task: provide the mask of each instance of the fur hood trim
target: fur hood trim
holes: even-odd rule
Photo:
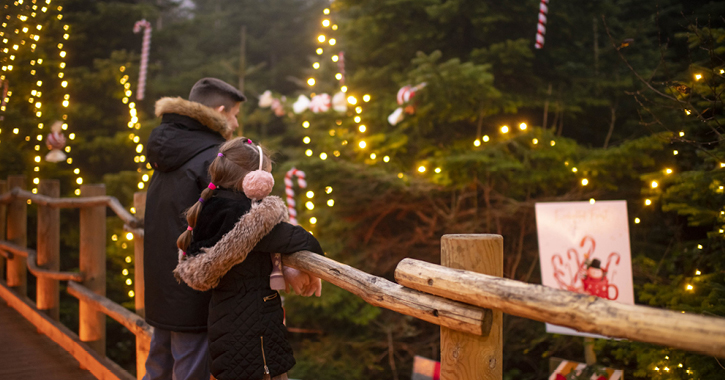
[[[155,114],[158,118],[167,113],[174,113],[190,117],[196,120],[208,128],[219,133],[227,140],[231,138],[234,131],[228,124],[225,118],[217,111],[200,103],[190,101],[177,97],[165,97],[158,100],[155,105]]]
[[[268,196],[258,203],[253,203],[251,210],[240,218],[231,231],[224,235],[214,246],[202,249],[200,253],[194,256],[185,256],[180,253],[179,262],[174,272],[176,279],[184,282],[193,289],[203,291],[216,287],[223,276],[234,266],[244,261],[249,253],[277,224],[288,219],[286,206],[280,198],[275,196]]]

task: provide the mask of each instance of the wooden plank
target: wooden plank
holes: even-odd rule
[[[283,255],[283,261],[284,265],[308,272],[356,295],[372,305],[386,308],[407,315],[455,330],[477,335],[487,335],[491,325],[491,311],[406,288],[380,277],[374,276],[349,266],[308,251],[302,251],[289,255]]]
[[[579,331],[632,340],[657,344],[718,357],[725,358],[725,318],[710,317],[637,305],[628,305],[593,296],[507,279],[446,268],[437,265],[410,259],[405,259],[399,263],[395,276],[398,282],[414,289],[480,306],[498,309],[506,313],[540,321],[573,328]]]
[[[502,315],[501,311],[495,310],[492,316],[492,325],[488,336],[478,336],[456,331],[441,325],[441,380],[499,380],[503,378],[503,365]],[[444,235],[441,240],[441,262],[443,266],[498,276],[503,276],[503,237],[499,235],[481,234],[464,234],[460,235]]]
[[[143,318],[129,310],[107,298],[99,295],[82,285],[75,282],[69,281],[68,284],[67,292],[81,301],[88,303],[90,306],[117,321],[130,331],[137,335],[142,335],[150,339],[154,328],[147,324]]]
[[[27,247],[27,204],[25,200],[16,199],[9,204],[7,214],[7,240],[21,247]],[[12,287],[22,296],[27,297],[27,272],[26,259],[19,257],[15,257],[7,261],[7,282],[8,286]],[[17,187],[21,189],[25,188],[26,177],[23,175],[18,176],[8,176],[8,185],[11,189]]]
[[[86,208],[88,207],[107,206],[112,209],[117,216],[127,224],[134,228],[142,227],[138,220],[131,215],[120,203],[115,197],[107,196],[95,196],[80,198],[53,198],[42,195],[34,194],[18,187],[9,186],[11,192],[0,193],[0,204],[10,203],[14,200],[20,200],[25,201],[30,200],[34,203],[53,208]]]
[[[86,275],[82,285],[101,296],[106,296],[106,260],[105,255],[106,233],[105,206],[100,205],[92,208],[84,208],[80,210],[80,270]],[[105,356],[106,327],[104,314],[100,312],[88,302],[81,300],[79,304],[79,336],[82,342],[86,342],[101,354]],[[81,196],[88,197],[101,196],[105,195],[105,185],[81,185]]]
[[[15,379],[32,380],[45,380],[51,378],[55,380],[95,380],[94,376],[88,371],[81,369],[78,361],[61,347],[43,334],[38,334],[38,329],[15,310],[10,307],[0,298],[0,349],[0,379],[9,380]]]
[[[37,254],[37,266],[50,271],[59,271],[60,267],[60,210],[41,205],[38,209]],[[55,320],[59,320],[59,281],[51,278],[41,276],[37,278],[37,291],[36,301],[38,309],[46,311],[51,318]],[[38,192],[43,195],[53,198],[58,198],[60,195],[60,181],[44,179],[39,182]]]
[[[40,333],[44,334],[71,354],[80,364],[84,368],[90,371],[97,379],[108,380],[133,380],[134,378],[114,362],[96,352],[87,345],[82,342],[74,333],[58,322],[51,319],[46,315],[40,312],[28,301],[19,297],[10,289],[2,284],[0,284],[0,298],[3,298],[9,306],[13,308],[36,327]]]
[[[62,281],[76,281],[81,282],[84,278],[83,274],[78,272],[62,272],[43,269],[36,266],[36,252],[31,249],[21,247],[6,241],[0,241],[0,256],[7,257],[14,257],[16,256],[26,258],[27,270],[37,277],[42,277]]]

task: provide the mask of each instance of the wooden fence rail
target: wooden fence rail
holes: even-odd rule
[[[502,312],[600,334],[665,345],[725,358],[725,319],[685,314],[639,306],[625,305],[593,297],[501,278],[503,267],[503,239],[497,235],[447,235],[442,238],[442,266],[408,259],[399,262],[395,283],[310,252],[300,252],[283,257],[284,264],[313,274],[360,297],[370,304],[415,317],[441,326],[441,379],[502,379]],[[133,196],[138,218],[133,216],[113,197],[106,196],[102,186],[82,186],[83,198],[57,198],[55,185],[41,180],[41,196],[24,190],[24,177],[16,176],[0,182],[0,269],[5,268],[9,285],[14,287],[14,293],[0,283],[0,295],[42,331],[46,331],[84,365],[100,378],[128,379],[130,375],[104,357],[105,316],[111,317],[136,335],[137,359],[137,378],[141,379],[153,329],[144,321],[143,242],[143,211],[145,207],[145,192]],[[105,216],[105,207],[111,208],[124,223],[124,230],[135,234],[135,314],[105,297]],[[39,287],[48,308],[57,307],[52,300],[58,293],[57,281],[68,281],[67,292],[79,300],[79,338],[60,325],[47,325],[55,318],[33,313],[26,297],[25,275],[27,269],[46,285]],[[80,272],[61,272],[55,263],[58,240],[55,235],[59,222],[53,210],[78,207],[81,211]],[[39,219],[38,252],[27,248],[27,203],[40,205]]]

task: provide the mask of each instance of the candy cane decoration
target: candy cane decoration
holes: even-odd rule
[[[143,20],[137,21],[134,26],[134,33],[139,33],[143,27],[144,31],[142,46],[141,62],[137,95],[137,100],[142,100],[144,96],[146,80],[148,59],[150,47],[152,27],[150,23],[144,19]]]
[[[297,213],[295,208],[296,204],[294,198],[293,181],[292,177],[296,176],[298,180],[298,186],[301,188],[306,188],[306,177],[304,172],[295,168],[292,168],[286,173],[284,181],[285,183],[286,201],[290,218],[290,223],[296,225],[298,224],[296,217],[297,217]]]
[[[549,0],[541,0],[540,7],[540,11],[538,17],[537,31],[535,47],[537,49],[542,49],[544,44],[544,37],[546,30],[547,17]]]

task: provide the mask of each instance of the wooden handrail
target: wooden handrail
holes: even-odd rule
[[[30,272],[37,277],[42,277],[62,281],[83,281],[84,277],[83,273],[79,272],[65,272],[48,270],[41,268],[36,265],[37,259],[37,254],[35,250],[24,248],[6,241],[0,241],[0,255],[11,260],[14,254],[21,257],[26,257],[27,267]]]
[[[69,294],[80,300],[87,302],[103,313],[121,324],[136,335],[141,335],[150,339],[153,332],[153,327],[149,325],[143,318],[107,298],[94,293],[92,291],[78,283],[69,281],[67,290]]]
[[[709,317],[637,305],[628,305],[593,296],[503,278],[443,267],[438,265],[407,258],[398,263],[395,273],[396,281],[405,286],[425,292],[471,304],[500,310],[506,313],[540,321],[573,328],[580,331],[644,342],[653,343],[725,358],[725,318]]]
[[[40,205],[56,208],[81,208],[94,207],[102,205],[108,206],[126,224],[132,228],[136,228],[143,227],[143,221],[137,219],[125,209],[115,197],[109,196],[99,196],[83,198],[54,198],[42,195],[35,194],[17,187],[4,194],[0,195],[0,203],[4,204],[9,203],[16,199],[29,200]]]
[[[371,275],[360,270],[308,251],[303,251],[288,255],[283,255],[283,261],[284,265],[308,272],[358,296],[371,305],[385,308],[455,330],[481,336],[487,336],[491,328],[492,318],[491,310],[478,307],[406,288],[383,278]]]

